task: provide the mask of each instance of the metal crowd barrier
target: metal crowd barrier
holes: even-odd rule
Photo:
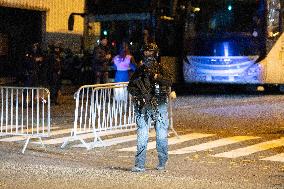
[[[29,142],[31,138],[38,138],[42,146],[45,147],[42,141],[41,137],[50,137],[50,93],[48,89],[44,88],[20,87],[10,87],[0,86],[0,116],[1,120],[0,127],[0,136],[22,136],[26,137],[26,141],[22,150],[22,153],[24,153]]]
[[[74,126],[71,132],[71,136],[66,138],[61,147],[62,149],[67,145],[69,141],[80,140],[83,145],[88,149],[93,148],[92,144],[87,144],[84,139],[79,135],[89,133],[93,133],[94,141],[93,145],[97,142],[104,143],[100,137],[100,132],[110,132],[116,130],[132,131],[136,129],[135,117],[134,112],[134,106],[131,97],[128,93],[127,88],[128,82],[121,82],[119,83],[113,83],[90,85],[86,85],[79,88],[75,94],[74,97],[76,101],[75,114]],[[169,102],[170,114],[169,118],[172,119],[172,112],[171,99]],[[177,134],[174,130],[172,126],[172,122],[170,119],[170,127],[177,136]]]

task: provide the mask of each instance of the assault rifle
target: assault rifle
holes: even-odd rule
[[[157,100],[155,96],[151,93],[151,89],[152,90],[150,82],[149,77],[145,77],[144,79],[144,83],[141,77],[138,77],[133,81],[134,83],[140,91],[141,92],[140,96],[143,100],[145,104],[143,105],[148,105],[152,108],[154,115],[153,119],[155,120],[153,121],[157,121],[156,118],[157,112],[158,114],[157,105]]]

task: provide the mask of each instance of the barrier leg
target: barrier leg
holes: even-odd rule
[[[31,137],[29,136],[26,141],[24,146],[22,150],[22,153],[23,155],[26,149],[28,144]]]
[[[169,114],[170,112],[170,117],[169,115],[170,121],[170,128],[176,137],[179,139],[179,136],[175,130],[173,126],[173,118],[172,114],[173,116],[172,105],[172,100],[170,96],[169,108],[170,110]]]
[[[101,143],[103,147],[105,147],[104,143],[101,138],[101,137],[96,135],[94,140],[94,144],[96,142],[100,142]]]
[[[179,136],[171,124],[170,128],[176,137],[179,139]]]
[[[86,143],[83,139],[77,136],[74,136],[79,140],[80,140],[83,145],[85,146],[87,150],[90,150],[91,148],[91,146]]]
[[[46,152],[46,148],[41,138],[42,137],[38,137],[40,142],[42,146],[45,150]]]
[[[71,134],[71,136],[66,138],[61,146],[61,149],[65,148],[68,143],[71,137],[72,139],[74,136],[74,132],[72,129]]]
[[[96,131],[92,132],[94,133],[94,139],[93,143],[92,143],[90,148],[94,148],[96,143],[99,142],[104,148],[105,146],[105,145],[103,141],[99,135],[98,137],[98,133],[97,135]]]
[[[67,137],[64,141],[62,145],[61,144],[61,149],[65,148],[67,145],[69,141],[69,139],[72,137]]]
[[[87,150],[91,149],[90,146],[91,145],[89,145],[81,138],[77,135],[74,134],[74,131],[71,131],[71,136],[66,138],[61,146],[61,149],[65,148],[68,143],[71,139],[78,140],[80,140],[82,144],[86,147]]]

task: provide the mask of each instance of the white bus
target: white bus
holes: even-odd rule
[[[189,0],[185,8],[186,12],[185,16],[183,40],[184,52],[183,71],[184,83],[237,84],[262,85],[262,86],[273,85],[279,85],[282,92],[284,81],[284,0]]]

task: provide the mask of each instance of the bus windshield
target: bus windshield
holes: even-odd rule
[[[188,6],[184,34],[184,48],[185,54],[193,56],[255,56],[253,55],[263,56],[265,52],[265,29],[264,31],[265,23],[265,4],[263,0],[192,0]]]
[[[208,33],[206,34],[223,33],[248,32],[252,32],[254,28],[258,23],[260,18],[261,10],[260,4],[260,0],[193,0],[191,2],[191,6],[190,10],[191,14],[194,18],[195,26],[195,32],[201,34]]]

